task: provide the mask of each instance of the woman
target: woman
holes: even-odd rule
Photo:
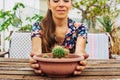
[[[37,73],[42,73],[42,71],[37,69],[39,66],[36,61],[33,60],[33,55],[43,53],[47,53],[51,52],[52,48],[56,45],[60,45],[65,47],[66,48],[70,50],[70,54],[71,53],[82,55],[86,58],[89,56],[85,53],[86,40],[87,38],[87,31],[83,24],[75,22],[68,18],[68,13],[72,6],[72,0],[48,0],[48,10],[46,15],[41,22],[42,23],[36,23],[33,25],[32,34],[32,49],[30,63],[31,63],[30,65],[34,70]],[[75,75],[79,75],[85,69],[86,65],[86,61],[84,60],[85,61],[80,61],[80,65],[76,67],[76,70],[74,72]]]

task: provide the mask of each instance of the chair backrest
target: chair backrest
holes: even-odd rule
[[[86,51],[89,55],[89,59],[109,59],[109,44],[108,35],[107,37],[106,33],[88,33],[88,42],[86,46]],[[28,55],[30,55],[31,47],[32,43],[31,45],[31,33],[25,33],[19,32],[15,32],[12,36],[11,41],[9,55],[10,53],[10,58],[27,58],[31,57]]]
[[[31,33],[29,32],[30,33],[26,32],[24,33],[22,32],[17,32],[13,33],[13,34],[11,38],[10,48],[9,52],[10,58],[29,58],[30,57],[31,45],[32,45],[31,42]]]
[[[109,59],[109,38],[107,34],[105,33],[88,33],[88,42],[86,46],[86,51],[89,55],[89,59]]]

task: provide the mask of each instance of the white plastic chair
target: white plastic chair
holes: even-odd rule
[[[10,46],[9,55],[10,58],[24,58],[28,59],[30,57],[31,45],[32,45],[31,42],[31,33],[26,33],[28,32],[24,33],[20,32],[17,32],[13,33],[13,34],[11,38]]]
[[[109,59],[109,38],[107,34],[105,33],[88,33],[88,42],[86,46],[86,51],[89,55],[89,59]]]

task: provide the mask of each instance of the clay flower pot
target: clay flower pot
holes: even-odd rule
[[[71,73],[72,75],[76,67],[79,63],[79,61],[83,60],[84,58],[85,57],[74,54],[70,54],[69,53],[68,58],[42,58],[42,56],[43,54],[39,55],[35,55],[33,58],[39,62],[40,68],[44,74],[45,73],[47,76],[52,77],[67,77],[71,75]],[[49,54],[47,55],[51,57],[52,55],[52,53],[46,53]]]

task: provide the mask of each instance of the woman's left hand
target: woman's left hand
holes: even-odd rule
[[[85,54],[83,55],[85,59],[84,60],[80,61],[80,63],[78,67],[77,65],[75,72],[74,70],[74,75],[80,75],[84,69],[85,69],[87,64],[87,60],[86,59],[87,59],[89,55],[87,54]]]

